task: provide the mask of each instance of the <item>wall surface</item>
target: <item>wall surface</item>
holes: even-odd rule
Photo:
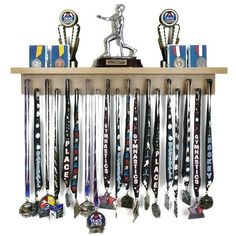
[[[104,235],[120,235],[143,234],[190,235],[213,235],[218,234],[235,235],[235,228],[233,224],[235,220],[235,168],[236,164],[235,151],[235,120],[236,116],[235,107],[235,78],[236,74],[235,59],[236,49],[233,35],[235,16],[233,1],[227,0],[222,1],[190,0],[186,1],[182,0],[177,1],[169,0],[164,1],[156,0],[138,1],[122,0],[126,6],[125,15],[125,41],[138,49],[137,56],[142,59],[143,65],[149,67],[159,66],[161,56],[157,42],[157,32],[158,18],[161,11],[166,8],[173,8],[179,13],[181,29],[180,44],[208,44],[208,67],[225,66],[229,68],[229,75],[217,75],[216,84],[216,94],[213,99],[212,115],[215,171],[215,179],[210,191],[214,198],[214,207],[205,213],[205,219],[195,220],[188,220],[182,204],[180,204],[180,215],[177,220],[172,212],[167,212],[161,203],[162,216],[159,220],[153,217],[151,211],[145,212],[143,207],[140,211],[140,215],[136,222],[132,224],[132,213],[123,209],[119,210],[117,220],[114,213],[107,210],[102,211],[108,220]],[[57,32],[58,18],[61,11],[67,8],[74,9],[78,14],[81,27],[80,42],[78,53],[79,67],[90,67],[93,60],[103,52],[103,39],[110,31],[110,26],[108,22],[103,22],[95,18],[97,14],[110,16],[113,12],[115,4],[120,2],[112,0],[101,0],[97,1],[87,0],[28,1],[24,0],[18,1],[8,0],[1,4],[1,26],[0,93],[0,105],[1,109],[0,126],[1,167],[0,172],[1,187],[0,202],[1,235],[23,234],[44,235],[88,235],[85,219],[81,216],[74,220],[71,210],[66,209],[64,218],[53,221],[35,218],[24,219],[18,213],[19,206],[24,202],[24,150],[23,127],[23,98],[20,94],[20,75],[10,75],[10,67],[28,67],[28,44],[57,44],[58,36]],[[164,196],[164,185],[160,194],[161,201]],[[80,202],[85,198],[81,193]],[[104,192],[101,184],[99,192]]]

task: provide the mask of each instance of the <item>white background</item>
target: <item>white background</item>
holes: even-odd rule
[[[162,1],[154,0],[140,1],[122,0],[126,7],[125,13],[125,41],[139,50],[137,56],[142,59],[143,65],[149,67],[159,66],[161,56],[157,40],[157,28],[159,15],[163,9],[172,7],[179,13],[181,29],[180,44],[208,44],[208,66],[225,66],[229,68],[229,75],[217,75],[216,84],[216,94],[213,101],[213,120],[215,179],[210,191],[214,198],[214,207],[205,213],[206,218],[199,220],[188,220],[186,215],[180,209],[180,216],[177,220],[171,212],[167,212],[161,204],[162,216],[159,220],[152,216],[151,211],[140,210],[140,216],[133,225],[131,212],[122,209],[118,214],[118,220],[115,219],[114,212],[102,211],[107,216],[107,223],[104,235],[116,235],[147,234],[147,229],[150,234],[185,235],[212,235],[216,234],[235,235],[235,194],[235,166],[236,162],[235,153],[235,80],[236,71],[235,60],[235,14],[232,0],[217,1],[195,0]],[[67,8],[73,9],[78,13],[81,30],[80,36],[81,40],[78,52],[79,67],[90,67],[93,60],[103,52],[103,39],[110,31],[110,24],[95,18],[98,13],[109,17],[114,11],[114,6],[119,2],[112,0],[86,0],[28,1],[24,0],[18,1],[8,0],[1,4],[1,19],[0,94],[1,119],[0,126],[1,163],[0,172],[1,190],[0,199],[1,235],[21,234],[48,235],[87,235],[86,220],[81,216],[74,220],[72,213],[67,210],[64,218],[51,222],[46,219],[31,218],[25,219],[18,214],[19,206],[24,202],[24,178],[23,117],[23,100],[20,94],[20,75],[10,75],[10,67],[28,67],[28,44],[57,44],[58,36],[57,32],[58,18],[61,11]]]

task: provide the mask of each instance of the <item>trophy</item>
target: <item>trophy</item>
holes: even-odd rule
[[[124,26],[124,18],[123,13],[126,7],[122,4],[117,4],[115,10],[115,14],[109,17],[105,17],[100,15],[97,15],[98,18],[107,21],[111,21],[112,27],[112,31],[104,40],[104,46],[105,50],[103,54],[95,61],[95,66],[98,67],[142,67],[141,61],[134,56],[137,51],[136,49],[128,45],[124,42],[123,32]],[[119,55],[117,56],[112,56],[110,50],[111,42],[115,40],[116,42],[118,47]],[[129,51],[128,55],[125,55],[125,51],[129,50],[127,51]]]
[[[161,62],[161,67],[167,67],[167,45],[172,44],[178,44],[179,40],[179,36],[180,26],[181,25],[177,24],[178,20],[178,15],[176,11],[172,9],[165,9],[160,15],[159,19],[160,23],[158,27],[158,33],[159,37],[158,40],[163,59]]]
[[[80,25],[79,27],[78,21],[78,17],[76,13],[72,10],[66,9],[60,14],[60,25],[58,26],[59,38],[59,44],[68,45],[69,45],[70,63],[70,67],[77,67],[78,63],[76,59],[76,53],[78,49],[79,41]],[[71,31],[71,37],[68,37],[66,31]]]

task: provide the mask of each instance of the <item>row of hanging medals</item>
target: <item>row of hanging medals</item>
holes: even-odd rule
[[[91,145],[90,141],[91,117],[89,107],[91,103],[90,99],[91,89],[90,80],[86,80],[85,109],[85,169],[85,201],[79,205],[77,198],[79,159],[79,138],[80,134],[79,123],[79,89],[74,90],[74,108],[73,153],[71,154],[71,123],[70,80],[66,79],[65,84],[65,103],[64,144],[62,178],[66,188],[66,206],[70,207],[70,190],[75,195],[74,218],[80,214],[87,217],[87,224],[92,232],[102,232],[105,225],[105,217],[96,208],[118,209],[118,193],[123,183],[128,194],[121,198],[121,207],[133,209],[133,222],[139,216],[139,196],[140,178],[146,190],[146,196],[144,201],[145,211],[150,207],[150,199],[148,191],[151,179],[151,187],[156,201],[151,206],[153,215],[158,218],[161,214],[158,202],[160,140],[160,89],[154,90],[155,103],[153,137],[151,141],[151,80],[146,80],[146,98],[144,132],[143,141],[140,137],[140,90],[136,88],[134,96],[132,137],[130,130],[130,110],[131,102],[130,80],[127,80],[125,131],[125,140],[123,158],[123,175],[121,172],[120,112],[120,104],[119,89],[116,89],[116,110],[115,181],[115,198],[110,195],[111,170],[110,129],[110,80],[106,79],[106,87],[104,107],[103,158],[103,172],[105,191],[103,196],[98,197],[96,161],[96,138]],[[195,89],[194,131],[193,138],[193,145],[191,145],[191,124],[190,111],[191,81],[189,78],[186,82],[186,93],[183,122],[182,155],[182,176],[185,188],[182,192],[182,201],[189,206],[189,219],[204,217],[203,210],[208,209],[213,205],[212,197],[208,196],[208,190],[213,180],[212,142],[211,129],[211,104],[212,80],[207,79],[207,104],[204,135],[200,132],[201,108],[201,89]],[[60,190],[59,146],[58,127],[60,89],[55,89],[54,103],[55,107],[54,122],[55,127],[54,140],[54,195],[49,194],[49,170],[50,110],[49,104],[50,80],[45,80],[45,144],[44,148],[45,180],[46,195],[39,201],[38,197],[43,185],[43,181],[41,165],[41,149],[40,104],[40,96],[39,89],[34,89],[34,146],[34,171],[35,203],[30,202],[30,126],[29,122],[30,106],[30,80],[24,80],[25,120],[25,193],[26,201],[21,207],[19,211],[21,215],[26,217],[38,215],[42,217],[50,215],[50,219],[58,218],[63,216],[63,204],[59,204],[58,197]],[[170,201],[169,192],[172,184],[174,193],[174,215],[178,217],[178,207],[177,203],[178,195],[180,145],[180,89],[175,89],[175,113],[174,136],[172,125],[171,98],[172,91],[171,80],[167,79],[166,128],[166,191],[164,205],[166,209],[170,210]],[[203,158],[206,194],[200,200],[199,195],[199,190],[201,186],[201,167],[200,162]],[[94,122],[94,137],[96,137],[97,116],[96,111],[99,104],[99,90],[96,90],[95,99]],[[129,185],[131,181],[130,168],[132,161],[132,182],[135,200],[129,194]],[[190,192],[191,174],[193,178],[192,182],[196,201],[192,204]],[[201,157],[200,138],[205,135],[205,148],[203,157]],[[91,172],[93,166],[93,194],[91,194]],[[143,142],[142,165],[140,169],[141,158],[140,147],[141,141]],[[90,146],[94,144],[93,163],[92,165]],[[93,195],[93,202],[89,201],[89,194]],[[193,162],[190,161],[191,151],[193,152]],[[71,166],[71,155],[73,159]]]

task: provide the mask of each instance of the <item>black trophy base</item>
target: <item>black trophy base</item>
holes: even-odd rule
[[[138,59],[135,57],[103,57],[96,59],[94,62],[94,66],[97,67],[143,67],[140,59]]]

